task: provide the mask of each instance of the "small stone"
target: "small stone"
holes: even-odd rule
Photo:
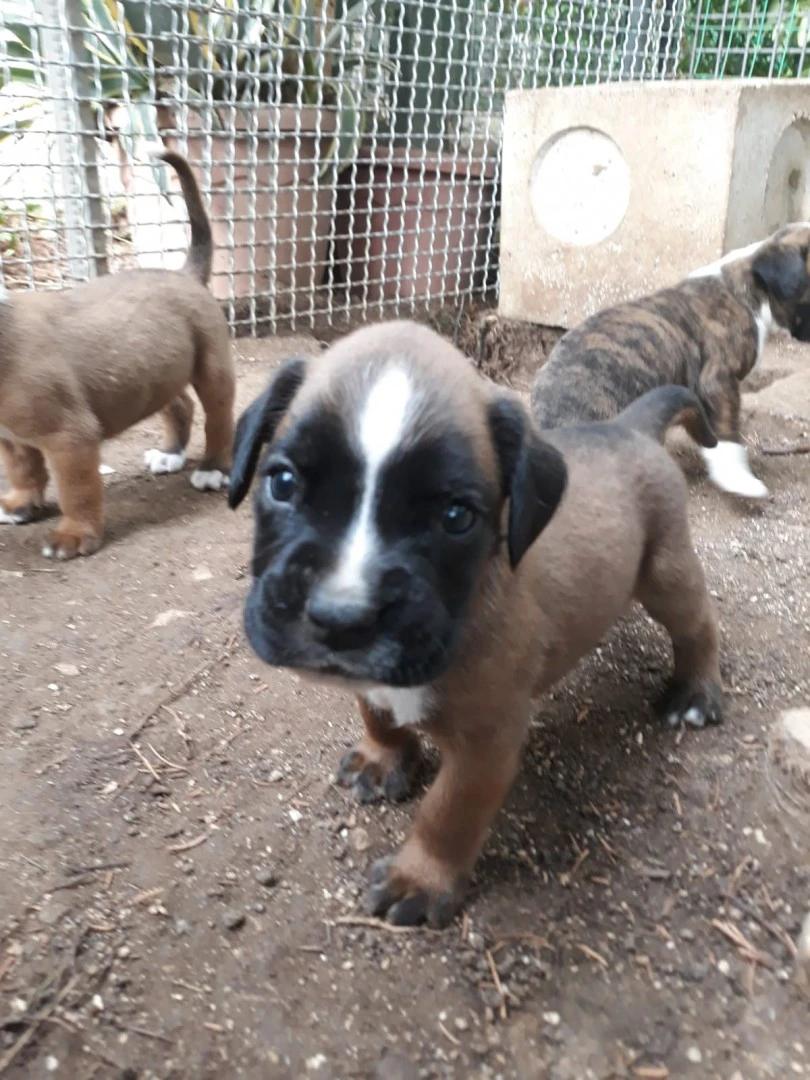
[[[717,967],[721,974],[727,977],[730,973],[731,968],[729,963],[727,959],[722,959],[718,961]]]
[[[75,677],[79,676],[80,672],[79,668],[76,665],[67,663],[58,663],[54,665],[54,670],[67,677]]]
[[[231,932],[239,929],[244,925],[246,918],[244,912],[234,910],[224,912],[221,921],[222,925],[225,930]]]
[[[303,816],[301,812],[294,808],[293,808],[288,811],[288,815],[293,824],[297,824],[301,821]]]
[[[561,1018],[559,1013],[554,1011],[549,1011],[542,1014],[543,1021],[550,1026],[557,1027],[561,1022]]]
[[[26,731],[35,729],[37,725],[37,720],[33,717],[27,716],[25,717],[21,717],[14,721],[13,725],[13,729],[17,731]]]
[[[174,927],[175,933],[179,936],[183,936],[189,934],[192,928],[190,923],[186,920],[182,918],[177,918],[174,922]]]
[[[257,870],[255,876],[257,882],[264,887],[269,888],[275,887],[279,881],[278,874],[268,869],[262,868]]]
[[[454,1025],[457,1030],[463,1032],[467,1031],[469,1027],[469,1023],[467,1019],[463,1017],[457,1017],[454,1021]]]
[[[52,1055],[46,1056],[44,1064],[47,1071],[51,1072],[55,1072],[59,1067],[59,1062],[57,1058]]]
[[[367,851],[370,846],[370,838],[366,828],[358,827],[349,834],[349,842],[351,846],[356,852],[361,853]]]
[[[131,954],[131,949],[125,945],[118,948],[117,955],[119,959],[127,959]]]
[[[702,1063],[702,1053],[698,1047],[692,1046],[687,1049],[686,1056],[689,1062],[693,1064],[698,1065]]]
[[[327,1063],[327,1058],[321,1052],[307,1059],[305,1064],[308,1071],[318,1071]]]
[[[91,1000],[91,1004],[92,1008],[95,1012],[100,1012],[104,1011],[104,1002],[102,998],[99,994],[94,994]]]

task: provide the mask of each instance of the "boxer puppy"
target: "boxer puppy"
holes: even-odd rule
[[[719,438],[718,446],[701,450],[711,481],[722,491],[751,498],[766,498],[769,489],[751,473],[740,433],[740,383],[756,366],[773,327],[785,329],[798,341],[810,341],[810,224],[791,224],[764,241],[730,253],[716,263],[696,271],[674,287],[598,312],[563,336],[536,377],[531,397],[537,421],[545,428],[612,418],[633,400],[653,387],[674,383],[690,388],[700,399]]]
[[[0,294],[0,453],[11,488],[0,500],[0,523],[23,524],[42,515],[49,469],[54,475],[62,516],[43,548],[43,555],[63,560],[96,552],[103,539],[103,491],[99,469],[101,443],[161,410],[166,432],[164,447],[147,451],[144,462],[153,473],[178,472],[184,465],[194,406],[186,387],[193,386],[206,414],[206,446],[203,460],[190,478],[197,490],[219,489],[227,483],[232,443],[235,382],[227,325],[220,306],[206,287],[211,271],[212,234],[196,181],[186,160],[173,152],[161,155],[178,172],[191,224],[191,244],[184,270],[138,269],[99,278],[63,292]]]
[[[665,703],[671,724],[719,722],[722,714],[717,627],[702,571],[690,541],[685,480],[660,443],[668,424],[681,421],[704,447],[716,442],[695,396],[679,386],[653,391],[612,422],[539,433],[520,398],[485,381],[453,346],[423,326],[396,322],[358,330],[312,361],[290,360],[238,421],[229,502],[238,507],[258,470],[251,589],[243,616],[249,641],[261,660],[341,683],[357,695],[366,733],[340,764],[339,777],[363,801],[406,796],[420,760],[419,731],[429,734],[442,753],[441,770],[418,810],[412,834],[399,855],[374,864],[369,907],[398,923],[446,924],[458,908],[488,829],[515,776],[534,697],[550,688],[638,600],[672,637],[675,673]]]

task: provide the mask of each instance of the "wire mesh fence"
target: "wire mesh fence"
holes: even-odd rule
[[[620,80],[729,75],[800,75],[804,64],[806,18],[801,3],[767,4],[744,0],[249,0],[0,0],[0,258],[5,288],[57,287],[126,266],[181,266],[187,240],[186,214],[175,176],[153,156],[162,147],[178,149],[190,157],[211,215],[217,248],[211,285],[238,333],[411,312],[429,302],[454,303],[497,286],[499,157],[503,100],[506,89]]]

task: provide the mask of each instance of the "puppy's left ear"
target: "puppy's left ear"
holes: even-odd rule
[[[770,243],[763,248],[752,262],[752,273],[755,279],[771,295],[777,300],[788,301],[799,299],[807,283],[808,276],[807,265],[807,251],[793,246],[784,246],[777,243]]]
[[[271,441],[280,422],[290,405],[305,376],[307,364],[303,359],[291,359],[284,364],[265,390],[242,414],[237,422],[233,452],[233,460],[228,491],[228,503],[231,509],[238,507],[247,493],[254,475],[262,447]]]
[[[518,401],[504,396],[495,399],[489,407],[489,424],[500,465],[503,489],[510,501],[508,528],[508,551],[511,567],[515,568],[533,542],[550,521],[564,494],[567,482],[567,468],[563,457],[557,449],[541,438]]]

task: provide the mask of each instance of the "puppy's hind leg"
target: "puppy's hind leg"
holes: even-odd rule
[[[0,440],[0,453],[11,488],[6,495],[0,498],[0,524],[26,524],[42,516],[44,509],[44,497],[48,479],[48,474],[44,458],[40,451],[32,447],[12,443],[5,440]]]
[[[152,473],[157,475],[179,472],[185,464],[188,443],[190,438],[194,407],[193,400],[187,391],[183,391],[164,408],[161,412],[166,434],[163,448],[150,448],[144,455],[144,462]]]
[[[222,337],[210,345],[191,382],[205,411],[205,450],[203,460],[191,476],[191,484],[199,490],[219,490],[228,486],[234,430],[235,374],[230,355],[230,344],[227,337],[227,330],[223,327]]]
[[[719,630],[701,565],[691,543],[684,506],[681,512],[681,520],[665,533],[647,559],[636,590],[636,597],[652,618],[664,626],[671,636],[674,654],[674,673],[660,705],[671,727],[683,723],[698,727],[711,723],[720,723],[723,718],[723,701],[719,665]]]

